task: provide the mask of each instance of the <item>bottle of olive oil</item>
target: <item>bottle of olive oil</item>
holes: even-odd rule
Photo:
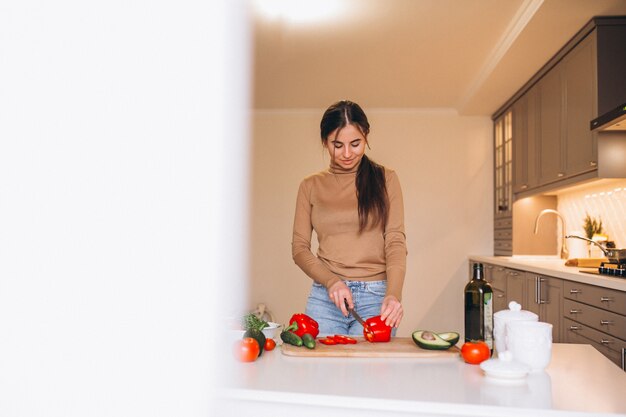
[[[476,262],[473,266],[473,273],[472,278],[465,287],[464,294],[465,328],[465,341],[478,340],[485,341],[493,351],[493,291],[489,283],[485,282],[483,264]]]

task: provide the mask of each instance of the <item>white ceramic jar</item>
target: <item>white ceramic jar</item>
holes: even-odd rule
[[[507,323],[506,328],[507,347],[517,361],[521,362],[529,366],[532,372],[538,372],[542,371],[547,367],[551,360],[552,334],[553,325],[545,322],[515,321]]]
[[[499,311],[494,314],[494,339],[496,352],[503,352],[509,350],[506,341],[506,324],[515,321],[526,321],[537,322],[538,318],[537,314],[527,311],[521,310],[521,305],[514,301],[509,302],[509,309]]]

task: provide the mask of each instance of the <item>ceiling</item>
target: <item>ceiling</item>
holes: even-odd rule
[[[251,9],[253,45],[253,107],[258,110],[323,109],[338,99],[349,99],[357,102],[367,109],[453,109],[462,115],[491,115],[527,81],[580,29],[594,16],[613,15],[626,15],[626,0],[287,0],[286,4],[295,5],[311,19],[315,12],[306,8],[314,4],[342,8],[335,16],[317,20],[290,20],[282,15],[269,17],[261,12],[259,4],[286,0],[257,0]]]

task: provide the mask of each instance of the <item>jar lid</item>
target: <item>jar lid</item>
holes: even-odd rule
[[[499,379],[518,379],[525,378],[530,371],[530,367],[524,363],[514,360],[512,352],[506,351],[498,354],[498,358],[488,360],[481,363],[480,368],[485,372],[486,376]]]
[[[495,313],[494,316],[502,319],[509,320],[537,321],[538,321],[538,315],[534,313],[529,311],[521,310],[521,305],[515,301],[511,301],[508,306],[509,306],[509,310],[502,310]]]

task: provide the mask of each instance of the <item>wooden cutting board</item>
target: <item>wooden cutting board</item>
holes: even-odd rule
[[[315,349],[309,349],[303,346],[299,347],[284,343],[281,346],[282,353],[287,356],[308,357],[380,357],[403,358],[450,358],[459,357],[459,350],[455,345],[447,350],[431,350],[423,349],[416,345],[410,337],[393,337],[390,342],[382,343],[372,343],[368,342],[362,337],[356,337],[358,344],[349,344],[325,345],[317,341]]]

